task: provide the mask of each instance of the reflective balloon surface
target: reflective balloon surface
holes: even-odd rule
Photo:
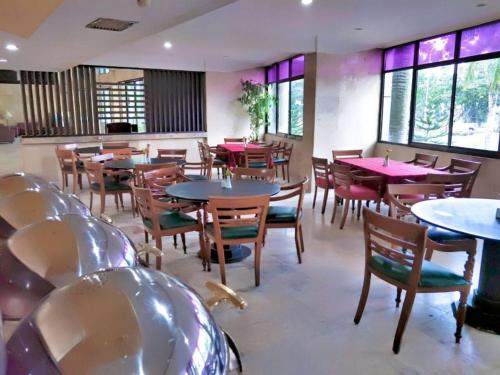
[[[81,276],[108,268],[132,266],[136,264],[136,252],[133,244],[121,230],[94,217],[70,214],[48,219],[27,226],[14,233],[4,246],[0,246],[0,307],[5,319],[20,319],[27,315],[41,299],[56,287],[64,286]]]
[[[21,173],[17,173],[0,176],[0,199],[12,194],[18,193],[27,190],[37,190],[50,189],[59,190],[53,183],[48,182],[42,178],[34,175],[20,172]]]
[[[225,374],[227,370],[229,356],[225,337],[196,293],[177,279],[158,271],[136,267],[104,271],[82,277],[70,285],[54,291],[20,324],[7,343],[8,373],[13,374],[183,374]]]

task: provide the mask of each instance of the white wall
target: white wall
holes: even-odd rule
[[[206,72],[206,105],[207,127],[207,140],[210,145],[215,145],[223,143],[224,137],[237,137],[250,136],[250,132],[249,117],[241,104],[237,100],[242,93],[240,80],[252,79],[257,82],[264,82],[264,69],[255,69],[230,73]]]
[[[314,156],[332,159],[331,150],[336,149],[365,149],[365,155],[369,156],[373,153],[377,138],[380,87],[381,55],[381,50],[373,50],[349,55],[317,54],[316,90],[316,106],[314,148]]]

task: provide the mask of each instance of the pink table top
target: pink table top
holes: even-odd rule
[[[389,160],[389,165],[386,167],[383,166],[384,157],[372,157],[370,158],[357,158],[337,159],[336,162],[348,165],[386,177],[390,180],[395,180],[407,178],[423,179],[430,173],[441,173],[441,172],[430,168],[426,168],[394,160]]]
[[[236,144],[220,144],[217,146],[230,152],[244,152],[245,150],[245,146],[244,144],[240,144],[234,143]],[[247,143],[246,148],[249,149],[261,148],[261,146],[253,144]]]

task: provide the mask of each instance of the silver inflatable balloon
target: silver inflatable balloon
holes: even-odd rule
[[[34,190],[28,190],[13,194],[0,200],[0,237],[7,238],[17,230],[25,226],[42,220],[49,217],[53,217],[72,213],[87,216],[91,214],[88,208],[75,196],[66,194],[55,189],[46,188]]]
[[[58,217],[46,219],[24,227],[13,234],[4,246],[0,246],[0,308],[5,319],[21,319],[29,313],[41,299],[54,289],[68,284],[81,276],[114,267],[136,266],[136,251],[133,244],[121,230],[94,217],[69,214]]]
[[[21,192],[27,190],[37,190],[50,189],[59,190],[55,184],[48,182],[42,178],[35,175],[20,172],[11,174],[0,176],[0,199],[13,194]]]
[[[225,374],[228,368],[229,354],[225,336],[195,292],[177,279],[158,271],[136,267],[104,271],[82,277],[75,282],[51,293],[17,328],[7,343],[7,374],[149,374]]]

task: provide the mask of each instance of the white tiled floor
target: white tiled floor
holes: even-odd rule
[[[226,305],[218,306],[214,312],[215,318],[234,338],[241,352],[245,374],[444,374],[500,374],[500,337],[465,327],[461,344],[456,346],[454,339],[455,324],[450,305],[458,296],[452,294],[418,295],[403,339],[400,355],[394,355],[391,350],[393,337],[399,316],[399,309],[394,308],[395,289],[374,278],[368,301],[360,326],[352,324],[362,283],[364,255],[361,224],[350,216],[343,231],[338,229],[338,220],[333,226],[329,222],[332,204],[330,200],[325,216],[311,209],[311,195],[306,195],[304,229],[306,251],[301,265],[297,264],[293,230],[274,230],[269,232],[263,252],[261,286],[254,288],[253,255],[240,263],[226,266],[228,284],[248,301],[248,308],[241,311]],[[205,297],[210,294],[204,285],[208,279],[219,280],[218,265],[213,263],[211,273],[203,272],[201,263],[196,254],[199,248],[196,235],[187,235],[189,253],[185,256],[180,248],[174,250],[172,238],[164,238],[163,271],[170,272],[189,284]],[[140,220],[131,218],[130,204],[118,214],[109,196],[106,213],[137,243],[144,241]],[[462,254],[447,255],[436,254],[434,260],[461,272],[465,258]],[[480,252],[476,260],[475,278],[477,283]],[[80,198],[88,204],[88,194],[84,192]],[[1,145],[0,160],[4,160],[4,149]]]

